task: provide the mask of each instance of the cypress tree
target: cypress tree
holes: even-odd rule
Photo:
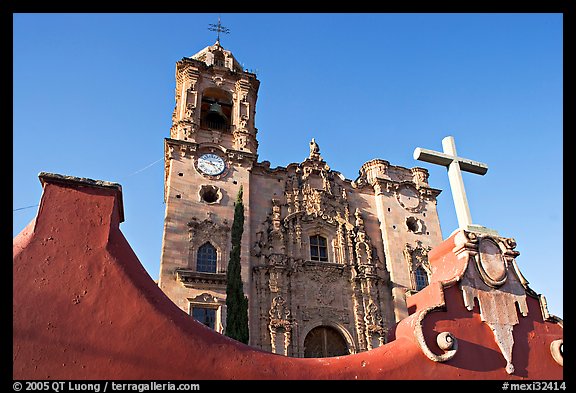
[[[241,273],[241,264],[240,257],[244,220],[244,208],[242,200],[243,194],[243,189],[241,185],[235,203],[234,217],[231,236],[232,238],[232,245],[227,272],[227,279],[226,298],[227,314],[225,335],[243,343],[247,344],[249,339],[248,320],[248,299],[244,294]]]

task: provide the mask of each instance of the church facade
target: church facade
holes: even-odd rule
[[[270,162],[258,160],[258,144],[255,118],[259,81],[254,74],[243,70],[232,54],[217,42],[191,57],[184,58],[176,63],[175,106],[169,138],[165,138],[165,166],[164,195],[166,207],[158,285],[177,306],[210,328],[222,333],[226,325],[226,271],[231,245],[231,230],[236,196],[242,186],[245,220],[241,249],[242,276],[245,293],[249,300],[250,345],[272,352],[294,357],[327,357],[364,351],[386,344],[388,329],[408,315],[406,299],[427,285],[430,272],[428,251],[443,240],[435,204],[440,191],[429,186],[427,170],[421,167],[405,168],[381,159],[370,159],[362,165],[355,180],[348,179],[331,167],[321,154],[318,141],[302,141],[310,146],[309,155],[285,167],[271,168]]]

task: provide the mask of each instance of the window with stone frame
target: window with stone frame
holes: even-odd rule
[[[414,274],[415,281],[416,291],[419,291],[426,287],[429,284],[428,275],[426,271],[422,266],[418,266],[415,271]]]
[[[327,239],[320,235],[314,235],[310,237],[310,259],[314,261],[328,262],[328,254]]]
[[[208,242],[199,247],[197,254],[196,271],[201,272],[212,273],[216,273],[217,261],[217,249]]]
[[[192,314],[193,318],[206,326],[210,327],[211,329],[215,329],[216,317],[216,308],[199,307],[195,306],[192,309]]]
[[[428,261],[428,253],[432,247],[422,245],[421,241],[417,241],[415,246],[408,243],[405,246],[404,251],[404,255],[409,268],[410,273],[411,287],[412,293],[418,292],[430,284],[429,283],[430,265]]]

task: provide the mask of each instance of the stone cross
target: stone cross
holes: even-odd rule
[[[451,135],[442,139],[443,153],[426,149],[416,148],[413,154],[414,159],[423,161],[447,167],[449,180],[456,211],[459,227],[468,230],[482,228],[481,226],[473,225],[464,186],[462,175],[462,171],[483,175],[487,172],[488,168],[486,164],[457,156],[454,139]]]

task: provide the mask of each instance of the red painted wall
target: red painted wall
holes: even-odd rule
[[[505,362],[487,325],[481,321],[478,310],[466,311],[457,284],[445,290],[439,282],[433,283],[414,298],[414,310],[422,310],[445,299],[445,311],[432,312],[423,320],[424,334],[431,350],[439,355],[444,352],[434,343],[438,332],[449,331],[458,339],[459,348],[454,358],[444,363],[434,362],[425,356],[416,340],[413,327],[419,311],[399,323],[392,335],[395,340],[376,350],[342,357],[317,359],[291,358],[260,351],[227,338],[194,321],[167,298],[146,272],[119,229],[122,218],[121,190],[117,187],[96,185],[79,179],[65,180],[49,175],[41,175],[44,189],[38,215],[13,241],[13,379],[143,379],[147,380],[271,379],[562,379],[562,368],[550,356],[550,342],[563,337],[563,329],[557,324],[543,321],[536,299],[529,299],[529,313],[514,330],[515,342],[513,356],[516,372],[510,376],[504,371]],[[451,251],[448,243],[443,255]]]

